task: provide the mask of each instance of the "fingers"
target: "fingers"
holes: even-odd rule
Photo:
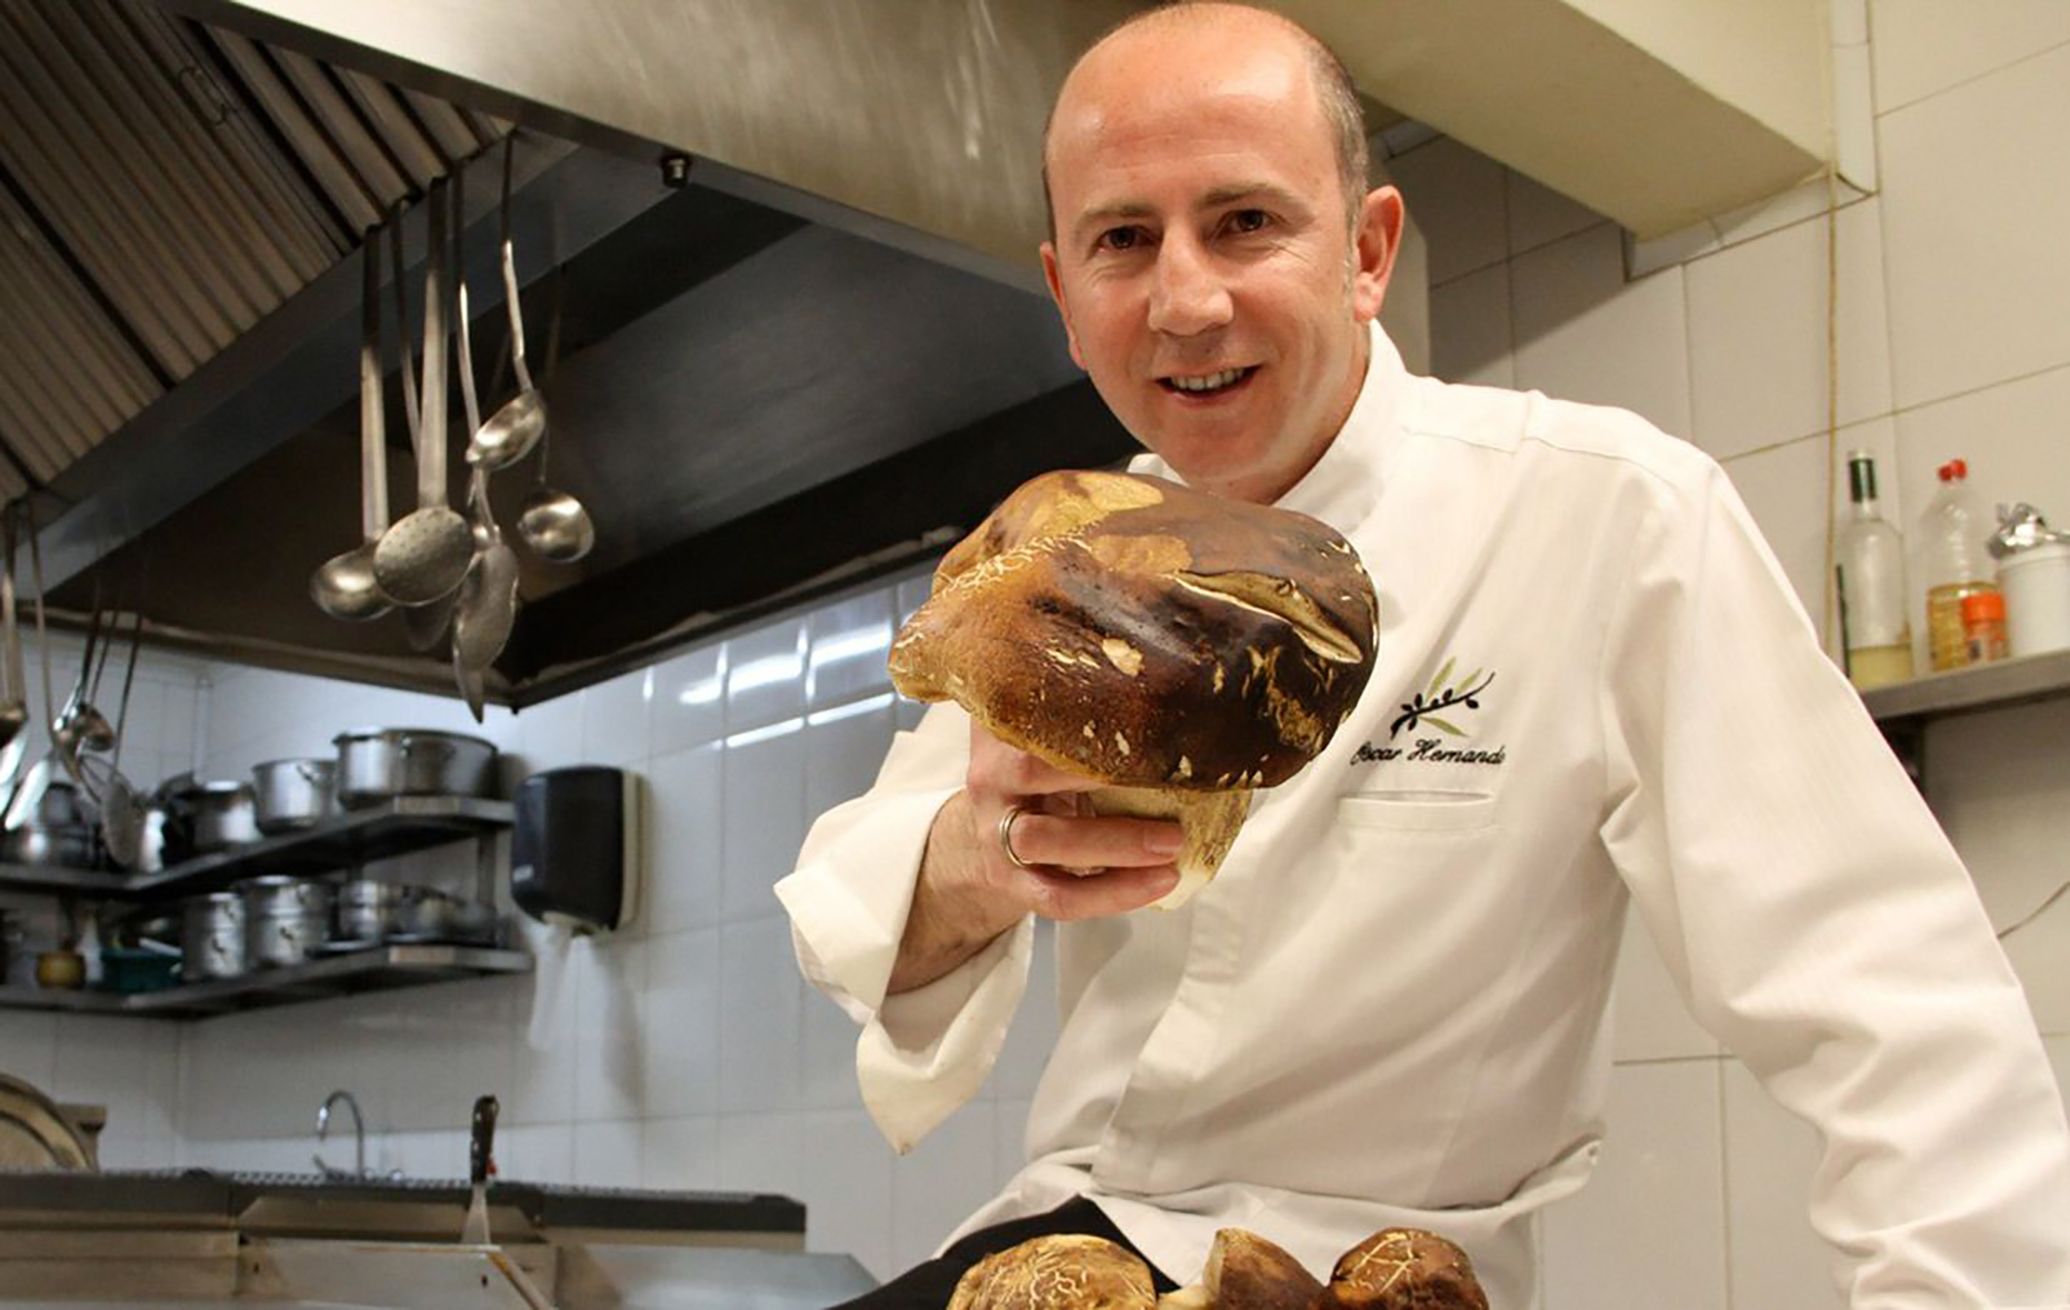
[[[966,790],[982,879],[1000,894],[1047,918],[1074,921],[1129,912],[1159,899],[1180,880],[1173,861],[1184,839],[1177,822],[1091,815],[1085,793],[1101,785],[1096,780],[1056,768],[1035,756],[1002,743],[974,723]]]
[[[1119,817],[1091,817],[1061,816],[1024,810],[1013,820],[1011,835],[1012,852],[1025,864],[1050,866],[1067,870],[1090,870],[1157,866],[1171,863],[1182,843],[1182,832],[1177,822]]]

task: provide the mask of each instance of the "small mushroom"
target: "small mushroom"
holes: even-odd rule
[[[1155,1310],[1157,1299],[1150,1269],[1141,1259],[1117,1244],[1093,1235],[1060,1234],[1038,1237],[982,1259],[960,1278],[946,1310]]]
[[[1489,1310],[1487,1301],[1465,1252],[1449,1241],[1423,1230],[1391,1227],[1378,1232],[1342,1255],[1334,1268],[1330,1282],[1314,1304],[1315,1310]]]
[[[1262,1236],[1237,1227],[1218,1230],[1202,1276],[1211,1310],[1310,1310],[1324,1286],[1288,1252]]]

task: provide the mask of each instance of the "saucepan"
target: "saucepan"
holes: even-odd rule
[[[399,796],[430,795],[474,797],[494,794],[496,747],[486,740],[453,733],[420,729],[362,729],[341,734],[334,740],[338,750],[337,797],[346,808],[364,808]]]
[[[267,835],[310,828],[336,812],[334,792],[336,761],[329,759],[283,759],[261,763],[253,768],[257,829]]]

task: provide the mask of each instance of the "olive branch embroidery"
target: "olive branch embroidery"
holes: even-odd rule
[[[1490,671],[1483,679],[1478,668],[1448,688],[1446,684],[1457,658],[1448,658],[1425,691],[1416,693],[1410,702],[1402,704],[1403,713],[1394,721],[1390,730],[1390,740],[1406,727],[1412,731],[1423,721],[1453,736],[1466,736],[1465,731],[1440,716],[1436,713],[1460,704],[1471,710],[1480,708],[1477,698],[1492,682],[1495,674]]]

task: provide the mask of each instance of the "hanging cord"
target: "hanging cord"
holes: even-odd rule
[[[1996,932],[1996,936],[2000,941],[2033,921],[2049,909],[2070,890],[2070,882],[2066,882],[2057,888],[2038,906],[2025,916],[2006,928]]]
[[[1838,206],[1837,166],[1830,162],[1825,174],[1827,196],[1826,227],[1827,276],[1826,299],[1826,341],[1825,490],[1825,548],[1821,629],[1827,650],[1845,650],[1845,627],[1836,635],[1834,631],[1841,601],[1836,590],[1838,511],[1838,395],[1839,391],[1837,210]]]

